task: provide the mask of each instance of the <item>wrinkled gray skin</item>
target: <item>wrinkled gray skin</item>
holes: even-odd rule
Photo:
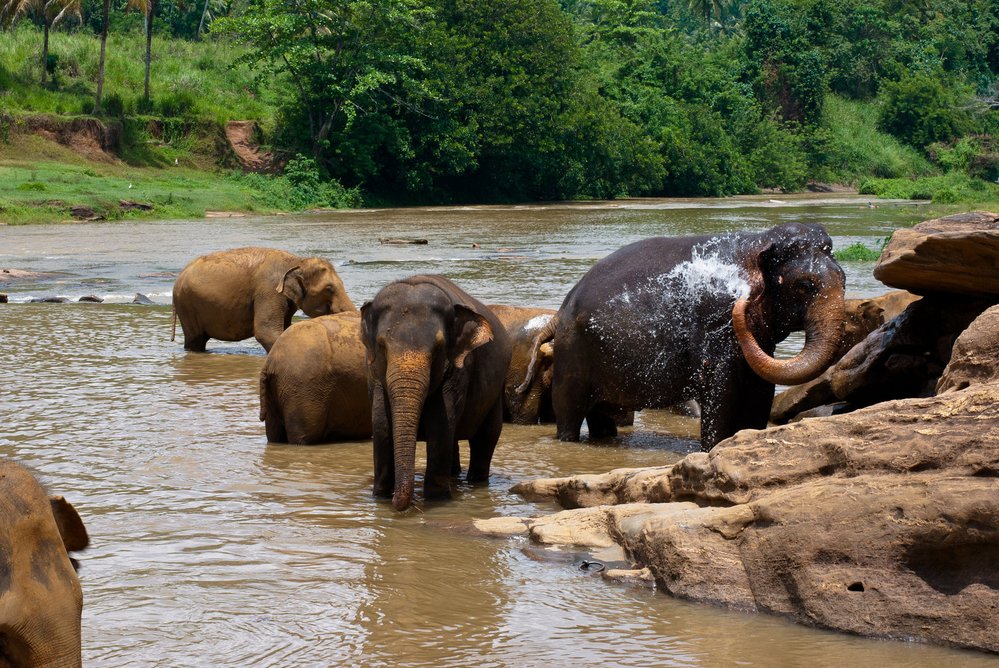
[[[0,665],[53,668],[78,668],[82,662],[81,642],[82,590],[68,550],[83,550],[90,543],[86,530],[75,509],[61,496],[49,497],[30,472],[21,465],[9,460],[0,460]]]
[[[531,359],[534,338],[556,313],[556,310],[502,305],[489,305],[506,329],[511,341],[512,349],[511,361],[504,383],[504,421],[516,424],[533,424],[554,422],[554,415],[551,403],[551,394],[553,353],[551,345],[543,345],[539,351],[538,369],[530,386],[520,393],[516,389],[523,382]]]
[[[182,270],[174,284],[173,303],[175,317],[179,318],[184,334],[184,349],[204,353],[208,339],[238,341],[253,337],[268,351],[280,335],[291,323],[292,316],[299,308],[308,316],[313,317],[357,309],[346,293],[342,282],[332,265],[326,260],[318,257],[304,258],[276,249],[248,247],[217,252],[196,258]]]
[[[560,440],[579,441],[581,424],[585,418],[592,438],[616,435],[612,414],[621,409],[662,408],[692,399],[701,407],[701,448],[706,451],[741,428],[765,428],[776,384],[799,384],[817,376],[831,363],[842,333],[844,273],[832,256],[832,242],[821,225],[791,223],[758,233],[650,238],[624,247],[596,263],[568,294],[555,318],[536,338],[535,350],[548,340],[554,340],[553,401]],[[806,347],[792,359],[773,359],[776,344],[798,329],[806,329]],[[525,382],[532,381],[533,365]]]
[[[361,320],[358,312],[346,312],[293,323],[277,340],[268,355],[260,375],[260,418],[265,424],[268,441],[276,443],[313,444],[333,441],[366,439],[371,437],[371,407],[368,393],[364,346],[360,339]]]
[[[493,312],[444,277],[420,275],[390,283],[362,308],[362,339],[366,349],[374,450],[374,495],[392,496],[394,508],[401,511],[411,506],[413,496],[416,440],[427,442],[427,465],[424,480],[424,498],[451,497],[451,478],[460,474],[458,439],[468,439],[470,456],[467,478],[470,483],[487,482],[493,452],[502,430],[503,382],[510,360],[510,344],[506,331]]]

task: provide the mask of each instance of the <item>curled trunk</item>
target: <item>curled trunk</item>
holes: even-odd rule
[[[840,283],[826,289],[816,297],[807,311],[805,327],[806,339],[803,349],[793,358],[778,360],[762,350],[748,326],[746,311],[750,301],[743,299],[738,300],[733,308],[733,325],[744,356],[751,369],[762,378],[774,384],[795,385],[807,382],[819,376],[833,361],[842,332],[844,320],[844,286]]]
[[[395,474],[393,505],[396,510],[402,511],[409,507],[412,501],[415,471],[415,454],[419,423],[429,386],[429,356],[418,353],[409,353],[389,365],[386,381],[391,413]]]

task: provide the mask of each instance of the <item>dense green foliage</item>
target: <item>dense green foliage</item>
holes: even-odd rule
[[[942,0],[932,3],[891,0],[429,0],[236,0],[154,4],[150,101],[143,100],[144,16],[113,0],[103,114],[117,118],[260,119],[273,148],[290,159],[287,177],[312,195],[279,199],[314,207],[318,200],[349,202],[355,188],[370,202],[505,201],[752,193],[767,188],[796,191],[812,180],[860,184],[870,194],[948,199],[990,197],[999,174],[999,152],[994,148],[996,77],[999,67],[999,0]],[[101,1],[84,0],[81,23],[66,21],[51,35],[48,84],[41,86],[41,31],[30,27],[31,16],[0,40],[0,109],[71,114],[87,112],[93,95]],[[140,130],[129,147],[133,161],[146,163]]]

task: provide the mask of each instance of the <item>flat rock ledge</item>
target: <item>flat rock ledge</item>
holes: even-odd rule
[[[647,568],[659,587],[671,595],[730,608],[782,615],[800,623],[868,636],[919,641],[999,653],[999,441],[999,382],[991,381],[933,397],[893,401],[833,417],[811,418],[761,431],[743,430],[706,453],[694,453],[672,466],[644,469],[619,469],[605,474],[528,481],[513,489],[531,500],[553,499],[570,509],[542,517],[481,519],[474,524],[479,532],[500,536],[522,535],[539,544],[602,548],[619,545],[639,569]]]

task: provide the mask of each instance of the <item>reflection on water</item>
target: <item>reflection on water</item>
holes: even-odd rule
[[[578,553],[550,555],[521,541],[476,537],[466,530],[475,517],[542,514],[556,507],[526,502],[507,490],[522,479],[670,463],[696,447],[697,421],[661,411],[638,413],[635,426],[608,442],[559,443],[551,426],[507,426],[498,446],[489,487],[459,486],[455,500],[400,514],[370,495],[372,461],[368,442],[299,447],[267,444],[258,415],[257,378],[265,356],[256,342],[210,343],[211,354],[187,354],[170,337],[171,313],[167,303],[173,273],[197,253],[256,243],[358,260],[341,268],[355,301],[370,297],[381,283],[421,266],[450,275],[486,300],[556,307],[565,291],[597,257],[637,236],[690,230],[691,220],[709,227],[763,226],[793,214],[820,219],[824,210],[753,209],[594,209],[531,208],[370,212],[282,219],[0,228],[0,266],[62,272],[58,276],[0,288],[13,296],[109,290],[128,302],[135,291],[158,296],[159,306],[120,304],[11,304],[0,308],[0,385],[3,389],[0,453],[29,462],[54,492],[65,494],[80,510],[93,539],[80,561],[84,594],[84,656],[86,666],[587,665],[651,666],[780,665],[986,665],[982,656],[919,646],[871,641],[806,629],[775,619],[691,605],[644,588],[608,583],[577,568]],[[847,239],[883,234],[886,217],[837,224]],[[380,247],[377,236],[430,237],[430,248]],[[497,259],[510,247],[520,259]]]

